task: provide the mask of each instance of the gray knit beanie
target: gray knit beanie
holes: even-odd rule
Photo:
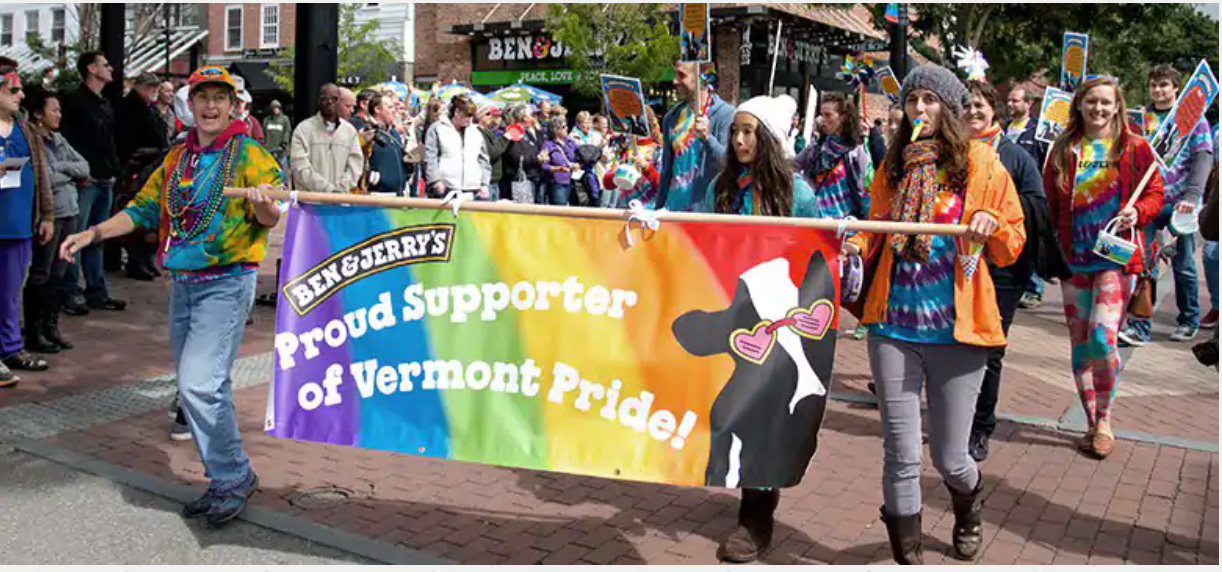
[[[927,89],[937,94],[944,103],[957,115],[962,114],[964,104],[969,96],[969,92],[961,80],[952,71],[932,63],[920,66],[909,73],[903,81],[900,98],[900,102],[906,102],[910,93],[917,89]]]

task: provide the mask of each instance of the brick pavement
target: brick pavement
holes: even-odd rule
[[[465,563],[712,563],[717,542],[733,528],[737,496],[730,491],[653,485],[459,463],[274,439],[261,433],[267,387],[255,387],[237,392],[242,429],[264,486],[254,503],[294,516]],[[1016,423],[1002,423],[986,464],[985,547],[979,563],[1066,564],[1083,563],[1216,564],[1218,560],[1218,454],[1121,439],[1113,456],[1102,463],[1082,457],[1072,446],[1073,436]],[[829,405],[817,455],[802,485],[784,492],[777,537],[766,562],[859,564],[889,561],[885,531],[877,519],[881,449],[877,412],[865,406],[835,401]],[[140,302],[130,313],[69,320],[69,332],[83,345],[59,359],[59,370],[43,377],[27,374],[20,389],[0,393],[0,408],[127,383],[168,371],[169,356],[164,333],[165,283],[139,284],[116,278],[116,292]],[[1116,414],[1117,429],[1218,444],[1217,375],[1197,368],[1183,345],[1159,344],[1132,359]],[[1022,312],[1014,330],[999,410],[1010,415],[1056,420],[1077,403],[1068,374],[1068,350],[1058,312],[1050,305],[1036,312]],[[48,439],[53,444],[151,475],[196,485],[204,481],[193,446],[168,441],[165,414],[160,411]],[[923,477],[927,563],[949,562],[949,498],[932,468],[926,466]],[[869,377],[863,342],[840,343],[834,391],[863,394]],[[308,510],[292,504],[302,490],[336,486],[352,492],[349,501]],[[258,322],[248,330],[243,355],[270,351],[271,313],[261,308]],[[270,265],[264,265],[264,282],[271,280]]]

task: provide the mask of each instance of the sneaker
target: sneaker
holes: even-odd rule
[[[246,509],[249,498],[258,491],[258,476],[252,471],[247,483],[230,491],[218,492],[206,516],[207,525],[211,528],[220,528],[238,517]]]
[[[219,499],[215,492],[209,489],[203,496],[185,505],[181,513],[184,518],[192,519],[202,517],[206,515],[211,511],[213,506]]]
[[[1207,330],[1213,330],[1217,328],[1218,324],[1218,309],[1213,309],[1201,320],[1200,327]]]
[[[20,378],[10,370],[0,361],[0,388],[10,388],[15,387],[19,384]]]
[[[852,339],[858,341],[862,340],[866,337],[868,329],[866,325],[859,325],[854,331],[851,336]]]
[[[1149,343],[1141,338],[1132,328],[1127,328],[1118,332],[1118,338],[1122,347],[1143,347]]]
[[[193,438],[184,414],[180,408],[176,413],[175,418],[170,431],[170,438],[175,441],[189,441]]]
[[[1190,342],[1199,334],[1199,328],[1183,325],[1177,327],[1174,333],[1169,338],[1173,341],[1180,342]]]
[[[1041,296],[1034,293],[1028,292],[1023,294],[1018,303],[1018,307],[1025,310],[1029,310],[1038,308],[1042,305],[1043,301]]]

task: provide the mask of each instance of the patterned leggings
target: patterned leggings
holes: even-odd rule
[[[1070,335],[1073,374],[1089,426],[1093,428],[1099,421],[1107,419],[1118,388],[1121,361],[1117,346],[1117,336],[1132,289],[1132,279],[1119,270],[1109,270],[1100,272],[1074,275],[1062,284],[1066,317]]]

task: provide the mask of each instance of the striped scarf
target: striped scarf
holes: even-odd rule
[[[903,152],[905,174],[891,207],[891,220],[897,222],[926,223],[933,222],[933,211],[937,197],[938,177],[936,164],[941,148],[940,143],[931,139],[910,143]],[[932,235],[909,235],[896,233],[890,236],[890,243],[897,255],[910,262],[924,263],[928,261],[933,239]]]

